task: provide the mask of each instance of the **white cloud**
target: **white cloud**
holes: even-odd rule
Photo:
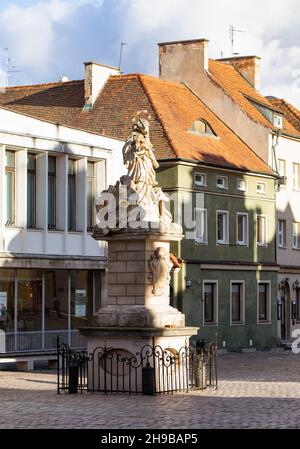
[[[299,0],[286,0],[280,3],[272,0],[209,0],[120,0],[124,8],[123,27],[122,34],[129,45],[127,51],[137,54],[143,60],[146,72],[155,74],[157,65],[157,54],[156,43],[165,40],[175,40],[206,37],[210,40],[209,49],[210,56],[214,58],[221,57],[221,51],[225,57],[231,55],[231,46],[229,36],[229,25],[233,24],[236,28],[247,31],[243,33],[236,33],[234,50],[242,54],[256,54],[262,57],[262,72],[261,76],[263,92],[281,97],[284,95],[300,105],[300,94],[295,82],[295,70],[300,69],[299,18],[298,10],[299,6]]]
[[[55,56],[55,45],[57,44],[55,26],[61,24],[81,7],[85,5],[91,5],[98,7],[102,5],[103,0],[49,0],[47,1],[41,1],[29,6],[20,7],[18,4],[11,4],[2,11],[0,15],[0,27],[2,39],[5,39],[5,45],[9,47],[10,53],[14,55],[14,61],[17,61],[18,66],[29,67],[40,72],[47,71]]]

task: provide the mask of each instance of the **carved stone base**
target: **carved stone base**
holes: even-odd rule
[[[170,306],[162,306],[148,307],[136,305],[124,306],[112,305],[108,305],[99,310],[97,314],[92,317],[91,322],[91,326],[100,326],[125,327],[148,328],[179,327],[185,327],[185,315],[181,313],[176,309]]]

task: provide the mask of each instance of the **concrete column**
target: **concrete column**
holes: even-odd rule
[[[106,160],[102,160],[98,162],[97,161],[94,165],[95,173],[95,189],[96,197],[104,190],[107,188],[107,179]],[[114,167],[111,167],[111,168],[113,172]]]
[[[21,227],[26,229],[27,223],[27,149],[23,149],[15,152],[15,160],[16,182],[16,226]]]
[[[87,223],[87,158],[85,157],[76,162],[76,230],[82,232],[81,241],[81,248],[82,254],[86,254],[86,245]]]
[[[15,214],[15,223],[17,227],[21,227],[22,229],[20,233],[21,237],[21,250],[23,253],[26,249],[27,222],[27,149],[23,149],[15,152],[15,158],[16,188],[15,203],[16,207]]]
[[[4,236],[5,228],[4,205],[5,183],[5,147],[4,145],[0,147],[0,252],[3,252],[5,249],[5,241]]]
[[[76,161],[76,230],[86,232],[87,224],[87,159],[86,157]]]

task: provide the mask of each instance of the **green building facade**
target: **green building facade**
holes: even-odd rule
[[[273,347],[277,346],[277,282],[275,220],[275,177],[181,161],[160,161],[158,180],[171,198],[171,210],[176,221],[182,224],[184,230],[185,238],[172,249],[183,261],[183,268],[173,275],[171,290],[174,306],[183,311],[188,325],[200,327],[197,338],[211,341],[217,336],[219,348],[226,348],[232,350]]]

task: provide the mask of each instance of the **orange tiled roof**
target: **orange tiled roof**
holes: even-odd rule
[[[288,102],[286,100],[273,97],[267,97],[271,104],[278,109],[283,113],[286,120],[300,133],[300,112],[296,107],[292,105]]]
[[[268,121],[266,117],[255,107],[247,97],[251,98],[253,101],[272,109],[276,109],[275,105],[270,102],[248,82],[234,66],[220,61],[213,60],[209,60],[209,73],[211,77],[241,108],[251,119],[272,130],[276,130],[272,123]],[[293,135],[299,135],[299,130],[295,128],[286,116],[284,120],[284,131]]]
[[[133,118],[139,110],[147,110],[151,117],[150,121],[151,139],[159,159],[182,158],[225,167],[267,174],[273,173],[265,163],[197,97],[183,85],[140,74],[111,76],[106,83],[90,111],[83,111],[84,101],[84,81],[75,81],[54,83],[39,85],[8,88],[5,93],[0,93],[0,106],[40,119],[122,140],[125,140],[128,136]],[[206,120],[217,136],[196,135],[188,131],[195,120],[200,118]]]

